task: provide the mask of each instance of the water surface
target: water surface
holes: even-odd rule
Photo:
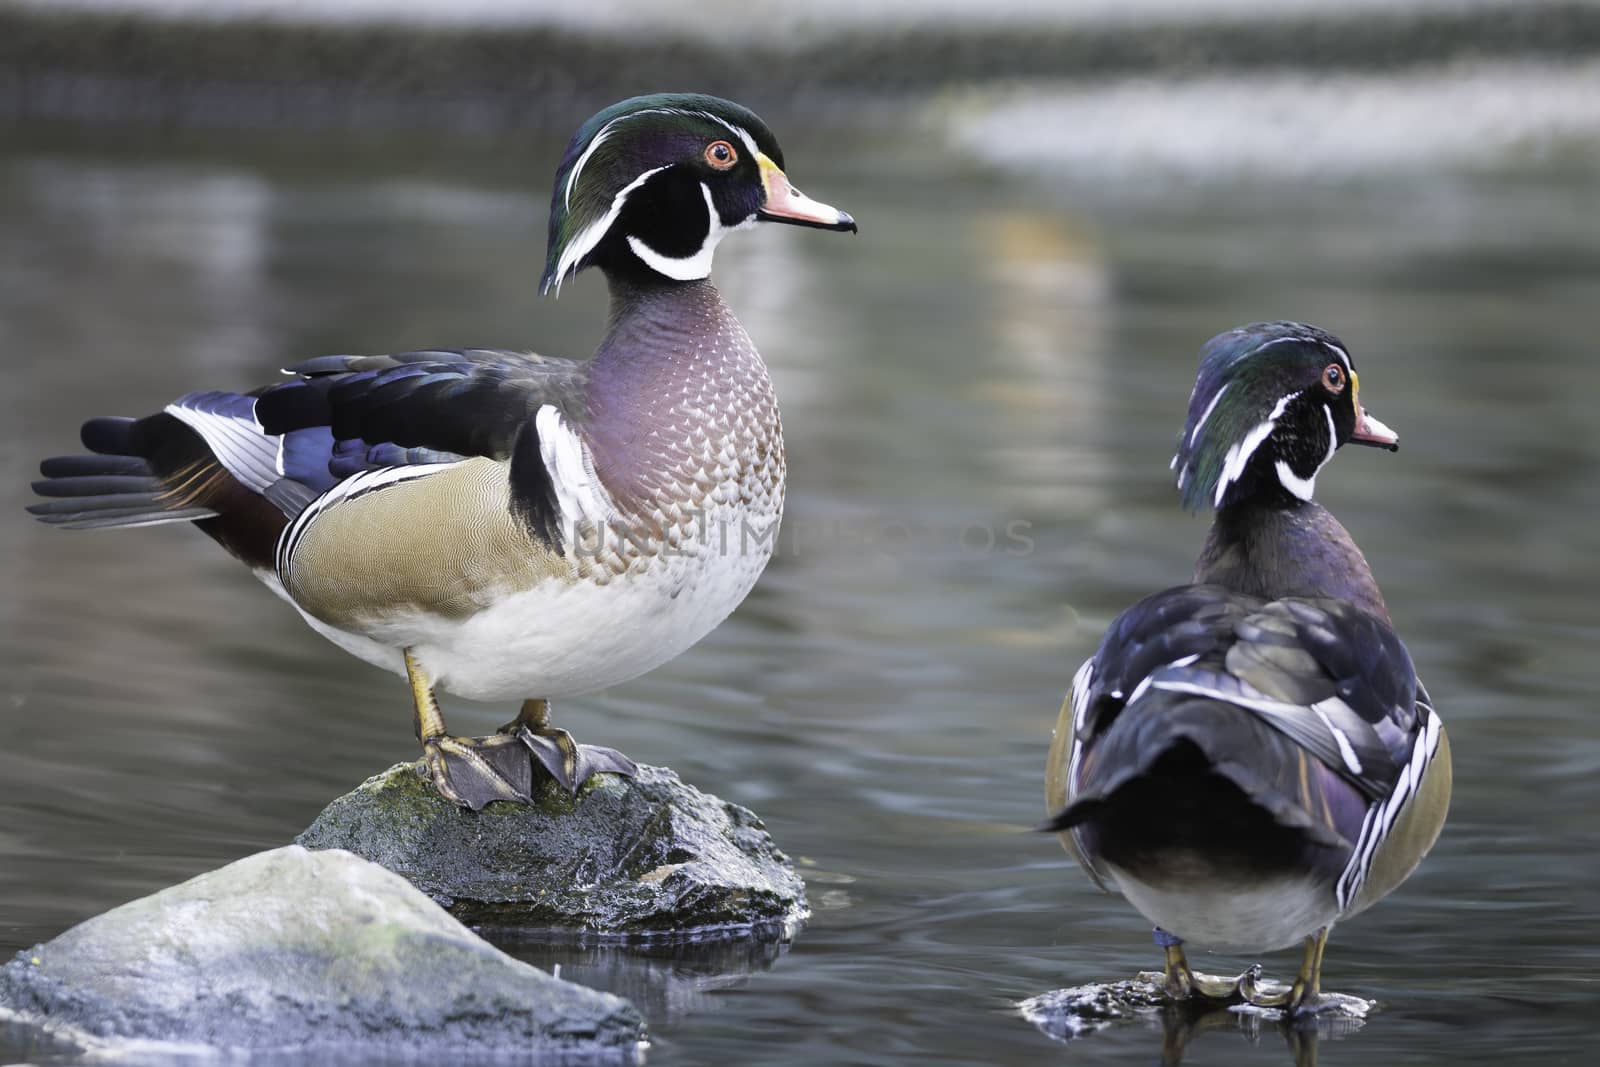
[[[757,811],[807,874],[815,917],[791,947],[632,951],[516,948],[525,957],[634,998],[652,1022],[651,1063],[1154,1062],[1163,1034],[1135,1025],[1058,1046],[1013,1015],[1015,1000],[1060,986],[1126,976],[1157,961],[1142,920],[1119,899],[1097,895],[1051,839],[1026,831],[1041,815],[1044,754],[1063,690],[1107,622],[1134,598],[1185,578],[1205,525],[1177,510],[1167,467],[1201,341],[1238,322],[1293,316],[1336,331],[1358,360],[1368,407],[1403,436],[1402,452],[1342,454],[1318,487],[1366,551],[1453,738],[1458,786],[1449,825],[1429,862],[1393,899],[1334,934],[1325,981],[1384,1004],[1367,1026],[1322,1050],[1327,1062],[1499,1064],[1580,1056],[1595,1039],[1600,881],[1597,575],[1600,226],[1593,169],[1559,162],[1311,184],[1056,181],[1047,168],[1001,174],[913,132],[785,137],[795,181],[859,218],[859,238],[770,227],[724,244],[716,277],[774,369],[789,439],[791,494],[781,553],[743,608],[697,649],[643,679],[559,707],[563,724]],[[187,527],[77,535],[33,525],[20,512],[36,459],[72,450],[84,416],[148,413],[191,387],[248,387],[303,356],[447,345],[496,345],[582,355],[597,341],[605,299],[597,276],[540,301],[545,191],[557,140],[506,151],[421,145],[358,152],[318,143],[98,146],[41,134],[10,136],[0,154],[0,414],[8,428],[0,466],[0,954],[31,945],[109,907],[291,838],[336,794],[414,751],[404,686],[327,645],[210,542]],[[1287,1063],[1282,1040],[1223,1029],[1197,1038],[1187,1063]],[[454,729],[490,731],[508,709],[450,704]],[[1280,975],[1298,962],[1291,952],[1265,961]]]

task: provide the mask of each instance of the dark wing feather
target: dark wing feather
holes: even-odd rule
[[[1421,720],[1417,707],[1419,688],[1408,652],[1388,625],[1345,602],[1291,598],[1269,602],[1213,586],[1185,586],[1158,593],[1136,604],[1113,623],[1095,656],[1085,712],[1077,730],[1085,767],[1098,764],[1106,782],[1124,779],[1105,763],[1110,753],[1094,751],[1122,716],[1152,714],[1158,721],[1184,707],[1182,729],[1176,721],[1141,725],[1137,736],[1149,738],[1185,736],[1202,742],[1194,698],[1248,712],[1372,800],[1390,794],[1405,766]],[[1251,776],[1237,759],[1230,776],[1241,782]],[[1232,746],[1201,744],[1220,754]],[[1141,764],[1161,755],[1151,751]]]
[[[324,488],[365,471],[422,464],[446,463],[477,456],[510,461],[513,502],[518,516],[536,537],[550,544],[560,544],[559,504],[541,450],[535,415],[544,405],[554,405],[568,421],[582,421],[587,364],[518,352],[472,349],[455,351],[434,350],[377,356],[327,356],[314,358],[289,369],[301,379],[262,390],[254,412],[267,433],[285,435],[284,464],[304,482]]]
[[[586,365],[524,353],[477,349],[454,351],[424,351],[381,356],[324,356],[288,368],[301,379],[262,391],[255,412],[268,434],[315,427],[328,427],[335,442],[361,441],[373,454],[365,461],[374,466],[389,465],[412,449],[420,450],[410,462],[438,462],[441,456],[511,459],[519,436],[542,405],[555,404],[569,418],[580,417]],[[340,456],[347,465],[353,453],[348,447]]]
[[[1209,586],[1182,586],[1154,594],[1133,605],[1113,622],[1095,654],[1085,717],[1079,734],[1085,738],[1105,729],[1138,687],[1161,667],[1194,656],[1208,655],[1223,646],[1237,623],[1262,601],[1242,596],[1218,597]]]

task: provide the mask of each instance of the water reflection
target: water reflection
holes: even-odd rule
[[[1179,1067],[1197,1041],[1204,1045],[1207,1053],[1227,1055],[1227,1045],[1241,1039],[1257,1050],[1270,1042],[1274,1031],[1282,1040],[1288,1056],[1279,1058],[1300,1067],[1316,1067],[1321,1041],[1344,1039],[1364,1028],[1366,1019],[1344,1014],[1322,1014],[1309,1019],[1292,1020],[1275,1011],[1265,1012],[1200,1000],[1174,1002],[1160,997],[1161,1003],[1103,1004],[1089,1009],[1084,1003],[1084,995],[1097,991],[1118,999],[1113,990],[1123,985],[1066,990],[1030,999],[1019,1005],[1020,1012],[1045,1035],[1059,1042],[1084,1041],[1115,1027],[1150,1033],[1159,1033],[1158,1062],[1164,1067]]]
[[[631,1001],[654,1027],[671,1026],[693,1014],[718,1008],[717,993],[743,986],[753,974],[771,969],[790,948],[783,942],[745,940],[731,942],[594,944],[576,940],[564,943],[520,937],[515,931],[483,930],[479,932],[509,954],[571,981],[615,993]]]

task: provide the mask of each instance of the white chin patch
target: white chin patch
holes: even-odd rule
[[[1324,403],[1323,408],[1327,423],[1327,451],[1315,470],[1306,478],[1299,477],[1285,461],[1279,459],[1274,466],[1281,485],[1288,491],[1303,501],[1313,500],[1315,481],[1318,473],[1332,458],[1338,447],[1336,424],[1330,407]]]
[[[1313,499],[1315,484],[1315,474],[1308,478],[1303,479],[1296,475],[1287,462],[1281,459],[1276,462],[1275,467],[1278,479],[1284,488],[1301,500],[1308,501]]]
[[[628,245],[637,257],[654,271],[674,280],[684,281],[702,279],[710,276],[715,248],[730,229],[724,226],[714,203],[709,187],[702,182],[701,187],[708,214],[708,231],[700,249],[691,256],[679,258],[666,256],[649,247],[642,239],[633,235],[627,236]]]

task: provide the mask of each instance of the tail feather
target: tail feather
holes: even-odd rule
[[[142,419],[103,417],[87,420],[80,431],[83,444],[92,454],[50,458],[40,463],[41,479],[33,483],[34,491],[43,499],[27,508],[40,522],[71,529],[136,527],[192,521],[241,559],[256,566],[270,565],[273,545],[287,518],[275,499],[287,495],[274,486],[259,487],[234,474],[204,434],[168,410]],[[196,394],[197,401],[249,403],[247,398],[229,394]],[[260,430],[247,420],[220,428],[236,437]],[[244,442],[255,453],[272,447],[267,441]]]
[[[1052,829],[1072,828],[1098,817],[1117,803],[1119,790],[1157,778],[1174,766],[1192,767],[1194,757],[1203,762],[1204,771],[1228,782],[1280,826],[1299,831],[1316,844],[1348,850],[1364,806],[1354,790],[1283,735],[1246,710],[1221,701],[1179,694],[1152,693],[1123,709],[1102,738],[1083,757],[1076,800],[1047,824]],[[1177,753],[1188,753],[1190,758],[1176,760]]]
[[[116,416],[90,418],[81,426],[80,437],[84,446],[94,453],[125,458],[139,456],[134,450],[133,431],[140,420],[132,418]],[[90,457],[76,457],[84,460]]]
[[[120,475],[154,477],[154,470],[143,457],[132,455],[80,455],[48,458],[40,463],[41,474],[50,479],[103,475],[116,476]]]
[[[29,505],[27,510],[44,523],[74,529],[153,525],[214,518],[218,513],[211,508],[191,503],[178,505],[148,459],[134,454],[98,454],[48,458],[39,467],[45,477],[32,483],[33,492],[49,500]],[[89,448],[132,448],[131,432],[135,419],[98,418],[85,423],[81,436]]]

